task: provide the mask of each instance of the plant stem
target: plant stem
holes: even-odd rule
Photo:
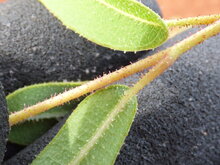
[[[212,25],[211,25],[191,36],[171,47],[166,49],[167,50],[161,51],[165,54],[167,54],[167,56],[163,59],[156,65],[147,73],[129,90],[125,93],[124,98],[120,101],[123,103],[119,103],[122,105],[118,105],[118,107],[124,106],[122,104],[126,104],[130,98],[131,98],[135,95],[142,89],[157,77],[160,75],[176,61],[182,54],[188,50],[204,41],[209,38],[219,33],[220,33],[220,21],[217,21],[217,22]]]
[[[85,157],[85,153],[88,153],[94,145],[102,135],[102,134],[108,127],[111,123],[114,118],[122,111],[124,107],[134,95],[136,95],[139,91],[161,74],[170,66],[176,61],[181,54],[190,49],[194,46],[205,40],[210,37],[220,32],[220,20],[219,23],[209,27],[203,30],[188,38],[172,47],[162,51],[167,56],[163,59],[157,64],[147,73],[131,88],[127,91],[126,91],[124,95],[116,105],[113,111],[108,115],[110,116],[100,128],[101,129],[98,129],[94,135],[85,146],[83,146],[80,152],[76,157],[73,162],[69,163],[72,164],[80,164],[81,160]],[[206,34],[206,37],[204,37],[204,34]]]
[[[220,19],[220,14],[216,14],[214,15],[202,16],[196,17],[192,17],[179,19],[165,20],[165,22],[169,28],[171,27],[184,26],[201,25],[206,25],[211,24],[216,21]]]
[[[129,65],[116,71],[103,76],[92,81],[90,81],[78,87],[72,89],[56,96],[34,105],[23,109],[23,110],[15,112],[9,116],[9,122],[10,126],[14,125],[27,119],[30,117],[34,116],[50,109],[63,104],[81,96],[88,93],[103,87],[119,80],[141,71],[154,65],[163,58],[166,56],[162,53],[158,53],[157,55],[151,56],[148,57],[135,63]]]
[[[121,79],[150,67],[156,65],[156,66],[151,69],[138,83],[134,85],[125,96],[126,98],[131,97],[140,91],[143,87],[165,71],[181,54],[210,37],[220,32],[220,21],[215,23],[186,39],[171,47],[152,56],[146,58],[112,73],[103,76],[87,83],[58,95],[30,107],[28,107],[22,110],[12,114],[9,117],[9,122],[10,126],[23,121],[28,118],[34,116],[47,110],[63,104],[69,101],[110,84]]]

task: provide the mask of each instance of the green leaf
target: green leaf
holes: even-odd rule
[[[128,133],[136,112],[137,106],[137,100],[134,96],[126,105],[123,109],[116,109],[115,107],[120,100],[124,93],[129,87],[119,85],[115,86],[111,86],[106,89],[99,90],[99,91],[89,96],[81,102],[68,119],[64,125],[52,141],[45,148],[37,157],[32,164],[35,165],[47,164],[48,165],[57,164],[68,165],[66,164],[95,165],[99,164],[102,165],[108,165],[113,164],[122,145],[124,140]]]
[[[27,145],[31,143],[43,134],[53,126],[58,121],[54,118],[62,117],[71,112],[74,108],[79,103],[82,98],[80,98],[63,105],[64,106],[57,107],[50,110],[32,118],[25,122],[14,126],[12,126],[9,136],[9,141],[15,143],[22,145]],[[50,97],[54,95],[62,92],[68,89],[73,88],[82,84],[83,83],[78,83],[72,82],[62,83],[54,82],[52,83],[46,83],[33,85],[19,89],[14,92],[6,97],[8,106],[9,113],[21,110],[26,107],[33,105]]]
[[[167,40],[168,36],[168,30],[166,25],[159,15],[158,15],[149,8],[138,2],[134,0],[67,0],[63,1],[59,0],[39,0],[44,4],[66,27],[75,31],[86,38],[100,45],[114,49],[125,51],[138,51],[145,50],[157,47]]]
[[[17,125],[12,126],[11,131],[10,129],[9,137],[8,137],[10,142],[15,143],[21,145],[28,145],[35,141],[35,140],[41,136],[46,132],[53,126],[57,123],[57,120],[55,119],[44,119],[46,120],[32,121],[28,121],[24,123]]]

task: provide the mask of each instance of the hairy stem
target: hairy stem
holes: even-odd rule
[[[209,38],[219,33],[220,33],[220,21],[217,21],[217,22],[212,25],[211,25],[191,36],[182,41],[167,49],[161,52],[161,53],[166,54],[166,57],[163,59],[156,65],[137,82],[131,89],[125,92],[127,92],[122,100],[122,101],[124,105],[127,99],[132,97],[152,81],[161,74],[168,68],[185,52],[189,50],[193,47],[199,44]]]
[[[150,67],[156,65],[156,66],[147,73],[125,96],[126,97],[130,97],[137,93],[147,84],[151,82],[154,79],[165,71],[181,54],[210,37],[220,32],[220,21],[219,21],[199,32],[188,38],[169,48],[154,55],[123,68],[119,70],[84,84],[81,86],[70,90],[49,99],[39,103],[33,106],[29,107],[10,115],[9,120],[10,126],[23,121],[28,118],[36,115],[54,107],[61,105],[69,101],[79,97],[85,94],[93,91],[103,87],[121,79]]]
[[[134,95],[135,95],[143,88],[161,74],[175,62],[180,56],[182,54],[193,47],[194,46],[200,43],[210,37],[220,32],[220,20],[219,22],[207,28],[180,42],[174,46],[167,49],[161,52],[166,55],[167,56],[163,59],[157,64],[147,73],[131,88],[127,91],[125,91],[124,96],[120,99],[119,103],[115,106],[113,111],[110,113],[109,117],[101,127],[101,128],[97,130],[95,134],[89,141],[82,149],[75,159],[69,164],[74,164],[74,165],[78,164],[82,161],[85,156],[85,153],[87,153],[91,150],[93,146],[98,140],[102,135],[103,133],[108,127],[112,121],[112,119],[116,117],[123,109],[124,107]]]
[[[158,53],[157,55],[151,56],[148,57],[135,63],[129,65],[121,69],[103,76],[92,81],[90,81],[78,87],[72,89],[63,93],[46,100],[37,104],[23,109],[23,110],[15,112],[9,116],[9,122],[10,126],[14,125],[27,119],[30,117],[34,116],[57,106],[61,105],[65,103],[81,96],[88,93],[103,87],[119,80],[141,71],[145,69],[155,65],[160,60],[166,56],[162,53]]]
[[[165,20],[165,22],[170,29],[170,27],[185,26],[202,25],[206,25],[211,24],[220,19],[220,14],[217,14],[215,15],[202,16],[196,17],[192,17],[179,19]]]
[[[183,53],[207,39],[219,33],[220,33],[220,21],[219,21],[215,23],[202,30],[182,41],[171,47],[166,49],[159,53],[167,54],[165,58],[164,58],[144,75],[134,86],[127,91],[126,91],[124,95],[116,107],[116,108],[121,109],[125,106],[128,101],[142,89],[169,68]]]

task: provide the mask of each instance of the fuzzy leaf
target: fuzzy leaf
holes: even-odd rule
[[[157,47],[167,40],[168,34],[167,27],[162,19],[153,11],[149,8],[138,2],[134,0],[67,0],[63,1],[59,0],[40,0],[49,10],[52,13],[63,23],[66,27],[75,31],[86,38],[100,45],[114,49],[118,50],[127,51],[138,51],[145,50]]]
[[[9,141],[15,143],[23,145],[27,145],[31,143],[43,134],[54,125],[58,121],[54,118],[62,117],[71,112],[75,108],[82,98],[70,102],[59,107],[54,108],[50,110],[32,118],[25,122],[14,126],[12,126],[9,136]],[[9,113],[11,113],[22,109],[26,106],[30,106],[51,97],[53,95],[57,94],[66,90],[67,89],[73,88],[82,84],[83,83],[76,83],[72,82],[64,83],[52,82],[54,83],[46,83],[33,85],[19,89],[14,92],[6,97],[8,106]]]
[[[128,87],[119,85],[115,85],[107,88],[108,89],[103,89],[89,96],[81,102],[68,119],[64,125],[55,137],[37,157],[32,164],[35,165],[47,164],[48,165],[57,164],[68,165],[66,164],[95,165],[99,164],[104,165],[108,165],[113,164],[128,132],[135,115],[137,107],[137,100],[134,96],[126,105],[123,109],[123,111],[114,108],[120,100],[124,93],[124,91],[128,89]]]
[[[35,140],[41,136],[57,123],[57,120],[55,119],[44,119],[46,120],[32,121],[28,121],[24,123],[12,126],[11,131],[10,129],[9,137],[8,137],[10,142],[15,143],[21,145],[28,145],[35,141]]]

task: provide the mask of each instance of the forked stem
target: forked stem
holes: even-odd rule
[[[220,20],[220,14],[216,14],[214,15],[202,16],[196,17],[192,17],[179,19],[165,20],[164,20],[167,25],[169,28],[174,27],[188,26],[199,25],[208,25],[213,23],[218,20]]]
[[[146,58],[112,73],[84,84],[81,86],[70,90],[49,99],[39,103],[33,106],[29,107],[10,115],[9,120],[10,126],[23,121],[28,118],[34,116],[47,110],[63,104],[69,101],[110,84],[121,79],[150,67],[156,65],[153,69],[152,69],[132,88],[127,92],[122,100],[122,104],[124,102],[140,91],[143,87],[149,83],[154,79],[165,71],[181,54],[210,37],[220,32],[220,20],[212,25],[204,29],[190,37],[169,48],[154,55]]]
[[[142,89],[160,75],[172,65],[183,53],[207,39],[219,33],[220,33],[220,21],[217,21],[217,22],[212,25],[211,25],[191,36],[171,47],[159,53],[167,54],[165,55],[167,56],[163,59],[145,74],[134,86],[127,91],[126,92],[124,96],[121,100],[117,106],[120,109],[135,95]]]

